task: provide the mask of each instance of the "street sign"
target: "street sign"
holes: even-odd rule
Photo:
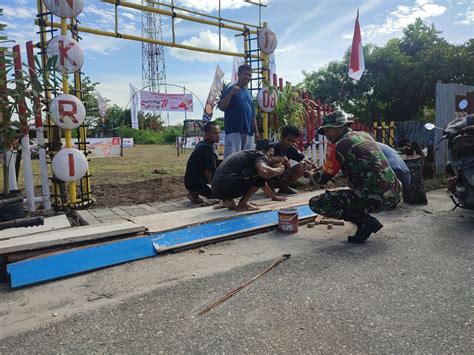
[[[265,53],[265,54],[269,54],[273,53],[277,46],[277,40],[276,35],[271,29],[267,28],[264,28],[259,32],[258,37],[258,43],[261,51]]]
[[[83,64],[84,60],[84,55],[83,51],[78,42],[73,39],[69,37],[60,35],[52,38],[47,45],[46,53],[48,58],[52,58],[56,57],[57,61],[55,64],[55,68],[59,71],[66,73],[73,73],[81,68]]]
[[[75,17],[82,12],[84,4],[84,0],[43,0],[44,3],[47,9],[55,15],[62,18],[66,18]]]
[[[68,94],[63,94],[58,96],[53,99],[50,105],[50,113],[53,120],[58,126],[64,129],[73,129],[78,127],[84,122],[86,115],[86,111],[84,106],[82,102],[76,97],[72,95]]]
[[[275,108],[278,99],[276,90],[272,90],[272,92],[270,95],[270,91],[268,87],[264,87],[259,90],[259,91],[257,95],[257,102],[260,109],[265,112],[272,112]]]
[[[55,176],[59,179],[65,182],[73,182],[78,180],[85,176],[88,169],[88,164],[87,159],[84,154],[80,151],[76,149],[72,148],[66,148],[61,150],[53,157],[52,164],[52,169]]]

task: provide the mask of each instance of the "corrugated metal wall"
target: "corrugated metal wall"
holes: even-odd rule
[[[474,92],[474,86],[470,86],[457,84],[444,84],[439,81],[436,85],[436,126],[443,128],[446,128],[448,123],[455,118],[455,95],[465,95],[469,92]],[[444,141],[437,146],[435,156],[436,170],[436,174],[444,174],[447,160],[447,142]],[[436,129],[435,136],[435,144],[442,138],[442,132]]]

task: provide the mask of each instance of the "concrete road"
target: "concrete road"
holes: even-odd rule
[[[430,192],[428,206],[402,206],[397,210],[378,214],[385,227],[364,245],[349,245],[344,240],[355,228],[349,224],[329,230],[324,225],[309,229],[304,225],[296,235],[283,235],[272,232],[209,246],[196,250],[140,261],[13,292],[5,286],[0,291],[0,353],[216,353],[285,353],[289,352],[346,353],[350,352],[373,353],[474,353],[473,326],[474,307],[472,270],[473,266],[474,211],[451,210],[451,203],[444,191]],[[291,253],[292,257],[204,316],[197,315],[207,304],[253,277],[283,253]]]

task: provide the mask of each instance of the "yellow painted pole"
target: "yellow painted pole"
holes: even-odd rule
[[[81,26],[77,26],[77,31],[88,33],[110,37],[136,41],[156,44],[171,47],[184,49],[215,54],[241,57],[245,57],[247,55],[245,53],[235,52],[221,51],[212,49],[196,47],[180,44],[174,44],[171,42],[156,40],[134,35],[120,34],[113,32],[104,31]],[[44,25],[55,28],[60,28],[60,25],[56,23],[52,23],[46,20]],[[70,25],[67,25],[67,29],[70,29]],[[251,57],[257,58],[257,56],[255,55]],[[36,19],[34,23],[38,23]]]
[[[76,203],[77,198],[76,191],[76,186],[75,182],[69,182],[68,187],[70,203]],[[72,135],[72,131],[69,129],[65,129],[66,148],[72,148],[73,146]],[[63,91],[64,94],[69,94],[69,89],[68,76],[66,73],[62,73],[62,77]],[[61,19],[61,25],[60,23],[61,31],[61,35],[66,36],[68,27],[65,19]]]
[[[265,85],[269,85],[270,81],[269,80],[269,56],[261,51],[261,56],[263,61],[262,72],[263,79],[264,83],[262,86]],[[268,126],[268,119],[269,115],[267,112],[263,112],[263,139],[268,139],[269,135]],[[263,28],[267,28],[267,22],[263,22]]]
[[[376,138],[374,139],[378,141],[378,130],[377,128],[378,124],[377,122],[373,122],[373,129],[372,127],[374,137]]]
[[[119,5],[128,8],[132,8],[138,10],[151,12],[160,14],[166,16],[174,17],[186,20],[203,24],[211,25],[216,27],[220,27],[241,32],[245,29],[244,28],[226,24],[218,21],[212,21],[201,18],[195,17],[174,12],[157,8],[133,3],[124,1],[120,1]],[[116,0],[101,0],[103,2],[111,4],[115,6],[116,4]],[[258,31],[251,31],[251,33],[256,34]]]

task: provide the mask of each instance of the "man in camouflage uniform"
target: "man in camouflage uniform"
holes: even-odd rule
[[[355,243],[363,243],[369,238],[370,234],[378,231],[384,226],[376,219],[368,214],[372,212],[377,212],[396,207],[401,200],[401,185],[383,154],[370,134],[363,132],[352,131],[349,125],[353,122],[348,120],[341,111],[337,111],[324,117],[322,126],[318,129],[318,134],[324,134],[329,141],[336,144],[336,158],[344,174],[348,179],[348,189],[333,191],[327,191],[322,195],[311,198],[309,205],[312,210],[327,217],[349,221],[357,225],[357,232],[352,236],[348,236],[348,242]],[[317,172],[311,176],[311,181],[315,184],[325,185],[332,176],[325,172]]]

